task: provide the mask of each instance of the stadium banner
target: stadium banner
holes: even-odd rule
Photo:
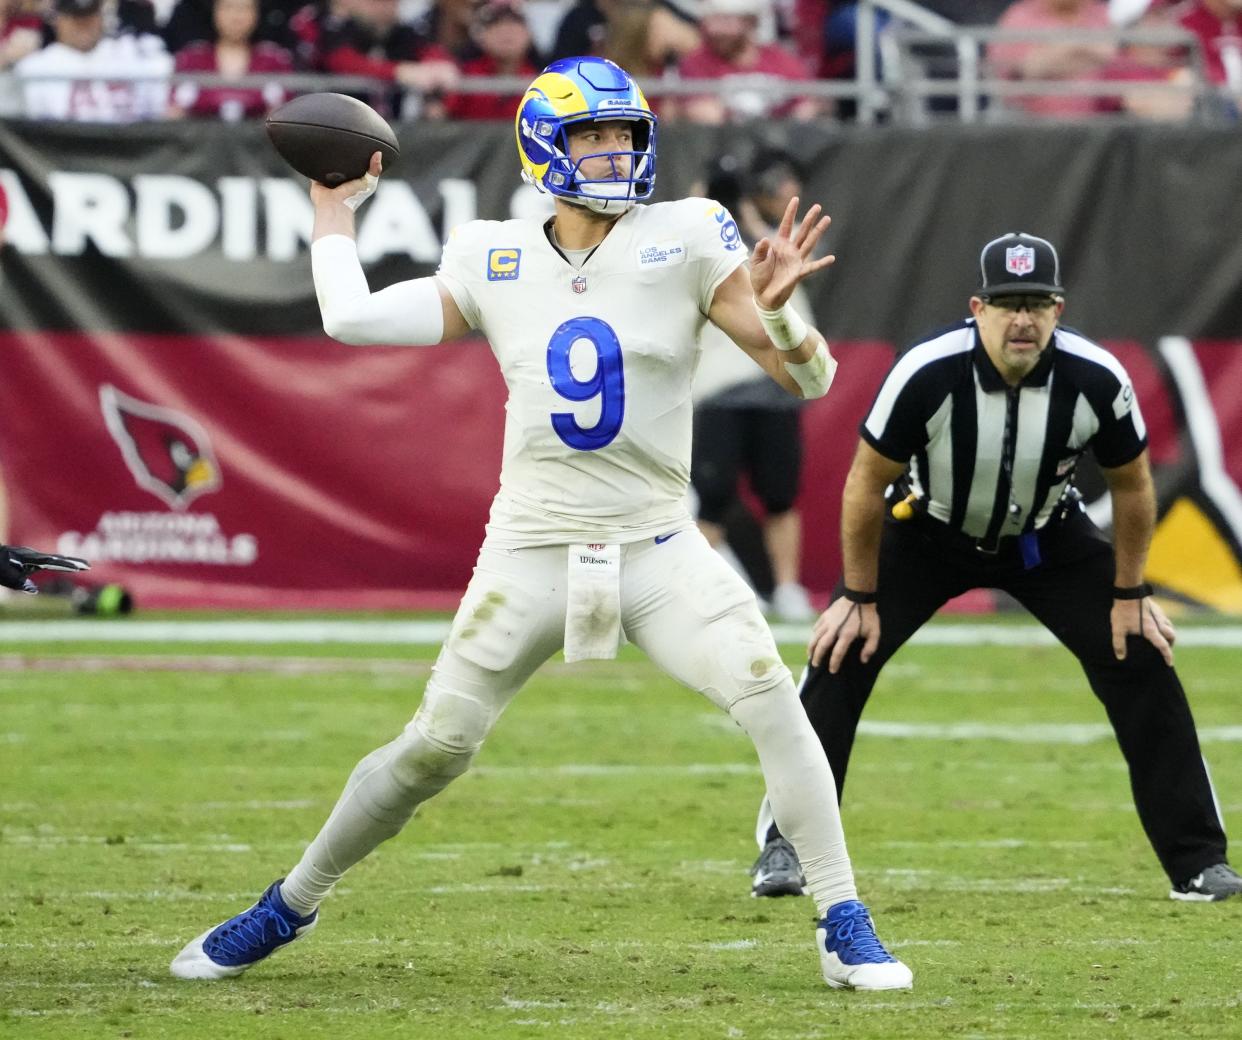
[[[0,537],[92,558],[94,579],[124,583],[142,606],[385,608],[452,605],[469,576],[499,468],[504,388],[487,346],[480,338],[434,349],[352,348],[330,341],[319,328],[307,250],[312,215],[304,183],[284,168],[257,125],[168,123],[123,128],[0,122],[0,177],[10,209],[0,270],[0,467],[5,488]],[[822,200],[834,219],[828,242],[839,263],[808,285],[817,318],[842,366],[830,397],[805,407],[805,580],[822,595],[839,566],[839,494],[855,443],[854,430],[895,352],[915,337],[964,316],[980,245],[1009,229],[1046,235],[1059,245],[1069,293],[1066,321],[1113,348],[1133,375],[1151,436],[1162,513],[1149,573],[1172,595],[1223,610],[1242,611],[1242,244],[1237,193],[1220,190],[1242,166],[1242,138],[1224,131],[1153,126],[1036,128],[944,127],[932,131],[769,127],[753,129],[662,128],[657,199],[691,194],[726,151],[744,164],[757,147],[785,147],[806,169],[805,199]],[[359,249],[374,285],[433,273],[444,237],[463,221],[548,213],[547,201],[519,181],[511,126],[416,125],[399,127],[403,156],[359,216]],[[1097,475],[1084,474],[1093,515],[1106,526],[1108,504]]]

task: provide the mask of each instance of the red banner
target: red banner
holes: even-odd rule
[[[322,337],[266,339],[51,333],[1,333],[6,378],[0,386],[0,440],[9,505],[9,539],[91,559],[95,580],[122,583],[145,607],[451,608],[469,577],[499,472],[505,390],[493,358],[481,339],[427,349],[351,348]],[[1242,383],[1242,343],[1162,341],[1159,357],[1131,344],[1113,346],[1134,377],[1147,420],[1161,493],[1162,526],[1153,553],[1154,578],[1188,598],[1238,610],[1237,532],[1242,532],[1237,481],[1242,472],[1242,411],[1229,388]],[[828,590],[839,572],[839,494],[857,441],[856,429],[894,355],[883,342],[835,343],[842,367],[830,395],[805,408],[804,579],[813,590]]]
[[[0,184],[8,196],[9,217],[0,265],[0,468],[0,539],[86,556],[96,563],[91,579],[123,583],[143,606],[390,608],[453,605],[470,573],[499,473],[505,390],[487,346],[479,340],[424,350],[346,348],[321,336],[306,250],[313,215],[304,189],[269,146],[259,125],[158,123],[132,128],[0,121]],[[1242,137],[1234,132],[1156,126],[1062,127],[1033,149],[1030,127],[965,127],[850,134],[831,128],[763,126],[800,157],[807,197],[832,203],[831,247],[843,263],[807,285],[817,320],[842,364],[830,396],[805,408],[804,582],[822,597],[839,571],[839,502],[860,421],[898,345],[959,316],[972,287],[977,245],[1014,226],[1037,230],[1060,243],[1075,325],[1107,341],[1132,374],[1150,433],[1161,517],[1147,573],[1164,589],[1193,603],[1242,612],[1242,259],[1235,194],[1220,191],[1242,162]],[[360,213],[359,246],[373,286],[431,273],[450,230],[474,218],[501,219],[544,211],[532,188],[519,186],[510,129],[446,123],[398,126],[409,162]],[[667,199],[697,192],[705,158],[733,148],[740,163],[761,140],[736,128],[670,127],[661,144],[660,190]],[[1107,526],[1108,500],[1098,475],[1084,465],[1079,476],[1095,517]],[[1158,223],[1132,220],[1133,212],[1157,213]]]
[[[6,375],[0,386],[0,439],[8,495],[10,539],[92,559],[92,579],[123,583],[143,606],[399,608],[452,605],[468,579],[499,471],[504,387],[486,343],[475,340],[430,350],[345,347],[325,338],[271,339],[0,333]]]

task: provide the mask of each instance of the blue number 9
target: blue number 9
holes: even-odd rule
[[[553,428],[562,441],[572,448],[584,451],[598,450],[611,443],[620,431],[624,415],[625,393],[622,353],[616,333],[606,322],[594,317],[575,317],[561,324],[552,335],[547,352],[547,367],[553,389],[561,396],[571,401],[580,402],[600,397],[600,415],[595,425],[583,428],[571,412],[558,412],[550,414]],[[578,340],[586,340],[596,351],[597,363],[593,375],[584,381],[576,378],[570,367],[570,350]]]

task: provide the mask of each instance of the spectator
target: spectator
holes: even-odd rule
[[[1118,94],[1098,99],[1103,110],[1118,111],[1143,119],[1159,121],[1184,121],[1193,113],[1196,101],[1195,94],[1190,88],[1194,79],[1189,63],[1187,46],[1177,47],[1132,44],[1122,47],[1116,59],[1103,70],[1102,78],[1119,86]],[[1136,14],[1110,3],[1110,20],[1117,25],[1119,17],[1133,15],[1140,18],[1139,28],[1169,28],[1172,20],[1167,5],[1161,0],[1157,0]],[[1147,89],[1146,84],[1165,83],[1176,89],[1162,90]],[[1138,88],[1131,88],[1128,84],[1138,84]]]
[[[1242,0],[1196,0],[1177,19],[1177,24],[1193,33],[1200,41],[1207,74],[1212,83],[1227,86],[1235,95],[1242,94]]]
[[[199,41],[176,53],[176,72],[214,73],[234,80],[249,75],[272,73],[274,77],[293,71],[292,55],[274,44],[253,41],[259,22],[259,0],[215,0],[213,12],[215,42]],[[231,122],[258,117],[286,100],[286,92],[277,77],[261,88],[246,88],[222,86],[204,87],[188,82],[178,84],[174,90],[174,114],[218,118]]]
[[[686,98],[680,106],[683,114],[694,122],[718,125],[726,122],[773,117],[807,120],[823,114],[823,107],[817,99],[804,96],[781,99],[765,92],[730,81],[740,77],[806,81],[811,79],[811,73],[798,58],[777,44],[760,44],[757,39],[758,23],[764,0],[702,0],[700,22],[703,44],[680,61],[679,70],[682,79],[722,80],[720,92]]]
[[[167,107],[168,87],[166,78],[172,67],[172,60],[159,37],[148,34],[105,35],[103,0],[55,0],[54,42],[20,60],[13,69],[22,82],[27,118],[119,123],[164,117]]]
[[[471,37],[471,30],[476,0],[432,0],[430,7],[416,22],[416,27],[421,36],[433,42],[460,63],[478,56],[478,50]]]
[[[399,21],[397,0],[330,0],[327,9],[317,4],[304,9],[290,22],[299,37],[302,61],[313,70],[353,76],[369,76],[419,92],[422,106],[403,104],[400,92],[365,99],[384,114],[408,117],[416,113],[428,118],[442,118],[444,110],[441,94],[455,85],[459,74],[451,55],[411,25]]]
[[[564,15],[557,33],[552,56],[557,59],[578,55],[590,55],[606,57],[638,73],[658,75],[699,46],[701,39],[694,21],[683,9],[665,0],[579,0]]]
[[[19,7],[19,0],[0,0],[0,70],[5,70],[27,55],[37,50],[42,44],[42,22],[38,17],[21,11]]]
[[[795,503],[799,490],[802,453],[799,400],[783,392],[753,360],[710,324],[701,333],[702,354],[694,386],[695,409],[692,448],[691,481],[699,498],[698,526],[710,544],[743,573],[762,594],[768,591],[759,575],[771,577],[771,611],[782,620],[807,623],[817,616],[800,581],[801,521]],[[772,151],[759,153],[751,164],[740,198],[727,198],[732,193],[717,172],[707,193],[737,214],[743,238],[751,248],[759,240],[774,234],[791,199],[802,192],[801,176],[787,153]],[[732,544],[736,535],[747,535],[738,516],[738,482],[744,475],[763,510],[762,541],[767,559],[752,562],[745,546]],[[804,314],[810,310],[805,294],[795,293],[794,301]]]
[[[116,0],[110,10],[108,26],[115,26],[116,35],[130,34],[137,35],[160,35],[160,11],[152,0]],[[170,12],[166,9],[163,12],[165,19]]]
[[[510,76],[529,81],[538,73],[538,68],[531,58],[532,39],[521,0],[485,0],[476,7],[472,35],[481,52],[479,56],[464,63],[461,70],[464,77]],[[449,118],[474,120],[493,119],[512,120],[521,99],[521,92],[511,95],[481,94],[459,94],[448,97],[445,102]]]
[[[1086,41],[1074,39],[1076,30],[1110,29],[1107,3],[1103,0],[1016,0],[999,19],[996,28],[1014,30],[1056,30],[1066,36],[1056,42],[1030,42],[996,43],[989,48],[989,56],[998,75],[1032,83],[1036,90],[1039,82],[1095,81],[1102,77],[1107,66],[1117,58],[1117,49],[1114,44],[1100,40]],[[1009,98],[1010,107],[1040,116],[1070,117],[1088,115],[1100,108],[1095,95],[1031,94]]]
[[[790,13],[791,29],[791,42],[796,53],[816,78],[832,78],[825,46],[825,25],[832,6],[831,0],[794,0]]]

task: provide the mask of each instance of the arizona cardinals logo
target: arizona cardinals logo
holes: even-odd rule
[[[139,486],[153,493],[174,509],[183,510],[198,496],[218,489],[221,485],[221,474],[206,431],[196,420],[181,412],[141,401],[127,395],[110,385],[100,386],[100,401],[107,428],[120,448],[125,461]]]

